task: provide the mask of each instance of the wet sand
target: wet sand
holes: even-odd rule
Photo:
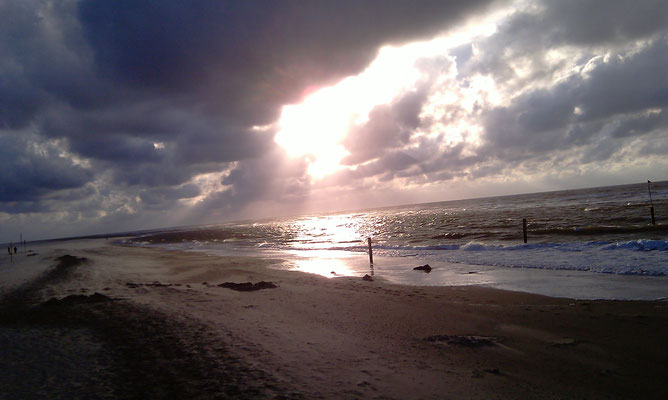
[[[587,398],[668,398],[665,376],[668,372],[668,302],[632,301],[577,301],[478,287],[419,287],[392,285],[379,279],[369,282],[357,277],[324,278],[316,275],[266,268],[275,261],[248,257],[217,257],[193,253],[115,246],[97,240],[83,243],[65,242],[39,254],[52,267],[43,275],[4,295],[0,308],[0,398],[376,398],[381,399],[424,398],[428,399]],[[244,290],[225,283],[270,282],[277,286],[259,285],[259,290]]]

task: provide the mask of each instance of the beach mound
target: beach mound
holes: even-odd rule
[[[94,303],[99,302],[112,301],[113,299],[109,297],[96,292],[91,295],[76,294],[70,295],[60,299],[52,298],[41,304],[43,306],[57,306],[77,304],[86,303]]]
[[[222,283],[216,286],[231,289],[237,291],[254,291],[266,289],[271,289],[279,287],[271,282],[260,281],[254,284],[250,282],[241,283],[227,282]]]
[[[98,293],[59,296],[40,302],[43,293],[82,284],[91,278],[86,272],[76,270],[89,261],[85,258],[66,255],[55,259],[57,264],[40,277],[13,291],[0,302],[0,372],[0,398],[88,398],[111,399],[161,399],[168,398],[191,399],[241,399],[302,398],[281,387],[266,371],[248,366],[229,351],[218,334],[194,319],[162,312],[150,307]],[[251,286],[259,288],[277,287],[272,282],[261,282]],[[153,283],[145,286],[167,286]]]
[[[489,337],[470,335],[435,335],[426,337],[425,340],[431,342],[440,342],[445,343],[449,345],[456,345],[473,348],[478,347],[490,346],[495,345],[498,339],[493,337]]]
[[[414,267],[413,270],[424,271],[425,273],[429,273],[432,271],[432,267],[428,264],[425,264],[425,265]]]

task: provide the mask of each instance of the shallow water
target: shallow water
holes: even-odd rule
[[[423,285],[482,284],[554,295],[549,279],[564,281],[558,285],[565,287],[583,281],[596,287],[594,280],[611,282],[610,275],[654,278],[636,281],[648,287],[646,295],[635,283],[627,283],[634,287],[628,294],[617,284],[600,291],[605,298],[645,298],[668,297],[668,291],[657,290],[654,286],[665,286],[668,273],[668,207],[668,181],[651,184],[656,225],[651,224],[647,183],[639,184],[413,205],[369,210],[164,230],[141,235],[131,241],[140,245],[201,251],[216,254],[257,254],[289,259],[289,267],[326,276],[359,274],[368,268],[366,238],[372,237],[374,255],[384,257],[392,267],[383,269],[378,264],[376,274],[397,283]],[[425,276],[413,273],[412,267],[426,262],[439,264],[439,271]],[[528,221],[528,244],[523,243],[522,218]],[[527,281],[527,275],[545,283],[538,285]],[[546,286],[541,290],[528,289],[535,286]],[[616,297],[614,287],[621,292]],[[469,274],[472,268],[480,271]],[[570,296],[573,291],[564,290]]]

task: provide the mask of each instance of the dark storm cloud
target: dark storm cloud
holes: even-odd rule
[[[86,37],[93,48],[99,71],[110,74],[122,82],[155,90],[164,94],[191,94],[194,101],[205,100],[208,106],[244,124],[262,125],[274,121],[280,105],[297,101],[305,87],[330,82],[358,72],[374,58],[379,46],[389,43],[398,43],[435,33],[490,2],[486,0],[447,2],[434,0],[413,2],[398,0],[386,1],[262,1],[165,1],[158,3],[150,1],[95,1],[80,2],[79,14]]]
[[[327,84],[362,70],[375,56],[380,45],[403,42],[436,33],[494,2],[489,0],[463,1],[314,1],[310,2],[228,1],[70,1],[12,0],[0,3],[0,125],[9,136],[22,134],[19,130],[31,131],[30,140],[40,144],[56,140],[62,153],[84,158],[91,167],[90,171],[50,154],[46,161],[34,158],[25,146],[14,147],[11,163],[32,159],[31,175],[26,179],[3,182],[3,202],[26,198],[36,202],[63,188],[74,188],[94,179],[98,195],[151,193],[151,189],[179,188],[196,174],[222,171],[233,162],[239,163],[228,181],[238,198],[251,199],[254,192],[238,176],[261,182],[265,175],[253,167],[261,156],[271,157],[274,132],[251,129],[275,121],[283,104],[298,101],[306,89]],[[89,194],[72,190],[71,195],[81,194],[83,201]],[[105,207],[103,200],[89,207]]]
[[[654,135],[647,137],[642,148],[641,147],[640,153],[642,156],[655,155],[665,156],[668,152],[668,135],[654,134]]]
[[[403,151],[392,151],[384,155],[376,161],[360,166],[349,174],[350,177],[355,179],[378,175],[387,174],[390,176],[398,171],[401,171],[413,165],[417,164],[420,160]]]
[[[171,163],[169,159],[165,159],[162,163],[145,163],[123,164],[119,165],[115,164],[97,163],[101,169],[107,166],[112,173],[112,178],[113,184],[125,186],[156,187],[168,185],[174,186],[179,185],[187,181],[193,176],[197,174],[211,172],[220,170],[223,164],[199,164],[191,166],[183,166],[175,163]]]
[[[390,181],[396,178],[404,178],[410,181],[435,182],[450,179],[455,176],[463,175],[462,170],[482,160],[477,156],[463,156],[464,143],[448,146],[438,146],[443,138],[422,138],[417,146],[406,149],[387,151],[372,161],[359,165],[354,169],[343,170],[334,174],[317,185],[322,186],[332,185],[349,186],[365,186],[364,180],[368,178],[375,178],[381,181]]]
[[[668,111],[660,111],[638,116],[634,116],[619,122],[617,126],[616,125],[611,133],[611,137],[620,138],[645,135],[659,129],[666,131],[668,128]]]
[[[72,150],[83,156],[100,161],[118,161],[115,165],[107,164],[104,168],[116,168],[119,179],[124,180],[122,171],[134,170],[143,165],[165,164],[165,171],[177,168],[180,172],[174,178],[178,184],[188,179],[192,174],[211,169],[214,164],[221,166],[228,162],[259,156],[271,145],[273,131],[254,131],[246,127],[230,125],[223,116],[205,114],[196,107],[176,104],[160,99],[144,102],[129,102],[121,106],[90,112],[80,112],[71,108],[59,109],[44,114],[41,119],[41,132],[51,137],[67,137]]]
[[[638,53],[622,58],[615,57],[597,65],[583,85],[583,92],[581,100],[583,104],[584,118],[591,119],[601,118],[613,114],[626,113],[668,106],[668,41],[668,32]]]
[[[31,121],[35,114],[40,108],[44,100],[41,92],[30,85],[25,78],[20,76],[20,72],[8,71],[5,69],[3,79],[0,80],[0,104],[4,105],[0,109],[0,129],[15,129],[24,127]]]
[[[222,218],[241,211],[252,202],[262,202],[276,204],[284,204],[288,207],[298,207],[308,194],[310,183],[310,178],[307,172],[307,164],[303,158],[291,159],[282,151],[275,148],[264,157],[248,160],[241,162],[226,176],[220,181],[227,189],[212,194],[194,208],[192,216],[196,218]],[[276,214],[277,210],[265,209],[265,214]]]
[[[37,111],[39,111],[46,100],[45,94],[41,88],[35,87],[26,71],[32,67],[32,53],[41,51],[39,44],[31,33],[37,22],[37,17],[29,7],[22,6],[20,2],[1,2],[0,8],[0,56],[0,110],[0,128],[8,129],[15,128],[21,128],[31,121]]]
[[[515,100],[511,106],[494,108],[485,113],[484,117],[485,131],[484,139],[491,150],[499,152],[506,149],[516,149],[527,157],[531,157],[538,152],[545,152],[560,146],[565,134],[564,128],[570,123],[575,121],[577,116],[573,113],[576,104],[572,84],[566,83],[550,89],[542,89],[531,92]]]
[[[610,43],[614,44],[619,42],[644,38],[665,29],[668,24],[668,3],[662,0],[641,0],[630,3],[625,0],[597,0],[593,1],[571,0],[545,1],[546,12],[542,19],[536,21],[544,27],[551,31],[552,45],[556,42],[588,45],[593,44]]]
[[[111,170],[116,183],[148,186],[169,184],[176,185],[183,183],[196,174],[222,170],[228,162],[260,156],[271,145],[273,131],[254,131],[247,128],[229,125],[223,117],[208,115],[191,106],[179,107],[163,100],[156,100],[148,102],[129,103],[122,106],[91,112],[81,112],[67,108],[44,113],[41,119],[41,131],[50,137],[66,137],[71,151],[90,159],[101,170]]]
[[[194,184],[187,184],[180,187],[174,187],[154,188],[142,191],[139,196],[143,204],[150,209],[168,209],[174,207],[179,199],[189,199],[197,196],[200,194],[200,190],[198,186]]]
[[[461,154],[466,146],[462,143],[458,143],[441,149],[433,143],[439,140],[426,140],[431,143],[422,145],[418,148],[418,152],[415,157],[421,160],[420,164],[411,169],[400,172],[395,176],[400,177],[407,177],[423,175],[433,176],[437,176],[444,171],[449,175],[458,173],[463,169],[483,160],[478,156],[469,156]]]
[[[187,134],[180,135],[174,142],[175,149],[180,163],[191,164],[206,162],[226,162],[254,158],[266,153],[273,145],[273,131],[258,132],[241,127],[227,127],[221,124],[225,129],[217,130],[213,127],[209,128],[193,129]]]
[[[115,229],[154,220],[177,222],[168,211],[198,196],[207,196],[193,211],[193,222],[231,217],[252,202],[300,202],[327,185],[371,188],[376,180],[390,187],[394,178],[414,184],[497,175],[517,166],[562,168],[567,162],[612,162],[629,143],[628,156],[665,155],[668,103],[668,4],[664,1],[558,1],[516,2],[525,8],[512,11],[494,34],[415,65],[429,77],[416,90],[403,93],[389,104],[376,106],[365,125],[356,128],[342,143],[351,154],[344,162],[350,168],[316,183],[310,180],[305,159],[288,159],[273,142],[276,127],[261,127],[275,122],[283,105],[297,102],[309,91],[361,71],[376,57],[379,46],[427,38],[501,2],[488,0],[468,1],[288,1],[64,0],[56,2],[37,0],[0,1],[0,135],[3,170],[0,174],[0,210],[6,213],[68,211],[70,220],[93,218]],[[438,105],[441,116],[425,115],[425,104],[450,90],[463,94],[476,75],[491,76],[507,101],[501,104],[479,100],[469,109],[457,101]],[[228,171],[214,192],[193,186],[193,176]],[[476,123],[483,131],[466,132],[466,123],[455,129],[445,129],[462,121]],[[479,135],[480,143],[450,143],[459,134],[465,137]],[[571,59],[548,56],[554,49],[569,52]],[[573,61],[581,69],[563,73]],[[639,139],[652,139],[654,146],[642,146]]]
[[[155,148],[154,143],[136,138],[127,138],[120,136],[93,136],[86,140],[73,141],[70,148],[77,153],[87,157],[94,155],[95,158],[102,160],[116,162],[130,162],[134,160],[140,160],[143,162],[157,162],[162,158],[160,152]]]
[[[0,128],[21,128],[36,121],[43,110],[51,104],[60,103],[72,106],[79,109],[90,109],[106,104],[119,97],[118,86],[110,82],[98,79],[92,69],[92,55],[81,32],[76,16],[76,1],[47,2],[35,0],[3,1],[0,6],[0,77]]]
[[[60,149],[50,144],[41,144],[37,149],[31,141],[32,137],[19,137],[0,133],[0,159],[2,159],[2,168],[0,168],[0,203],[25,203],[33,210],[36,206],[30,203],[39,200],[41,196],[51,192],[81,187],[92,180],[93,175],[91,171],[75,164],[69,159],[60,155]]]
[[[350,153],[342,162],[347,165],[353,165],[370,160],[381,155],[390,149],[403,147],[409,140],[412,133],[420,124],[419,115],[427,96],[425,89],[418,91],[412,91],[405,94],[392,104],[376,106],[369,114],[369,120],[364,124],[351,130],[343,144]]]
[[[283,199],[287,197],[300,197],[304,195],[308,186],[309,180],[306,173],[306,163],[302,159],[290,160],[282,151],[274,150],[267,157],[246,162],[235,168],[222,180],[222,184],[230,187],[228,194],[234,203],[242,204],[255,200],[267,200],[269,196],[277,196],[273,200]]]
[[[618,149],[622,142],[614,139],[644,134],[665,126],[664,113],[651,110],[661,110],[668,106],[668,47],[668,40],[662,36],[645,48],[624,58],[611,56],[609,60],[602,59],[583,74],[578,74],[550,88],[534,90],[518,97],[508,106],[491,109],[484,114],[486,146],[481,150],[491,155],[516,160],[529,158],[554,150],[563,150],[587,144],[596,144],[600,137],[612,139],[605,144]],[[596,152],[592,160],[600,161],[614,154],[613,148],[607,147],[605,151]]]

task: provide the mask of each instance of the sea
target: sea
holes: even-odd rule
[[[274,267],[317,274],[330,278],[367,275],[397,284],[443,286],[478,285],[562,297],[586,299],[668,300],[668,181],[656,182],[472,199],[238,222],[151,231],[121,241],[125,244],[200,252],[216,255],[250,255],[283,260]],[[429,273],[412,269],[428,263],[432,269]],[[372,264],[369,255],[369,239],[371,240]],[[524,240],[524,220],[526,220],[526,244]]]

